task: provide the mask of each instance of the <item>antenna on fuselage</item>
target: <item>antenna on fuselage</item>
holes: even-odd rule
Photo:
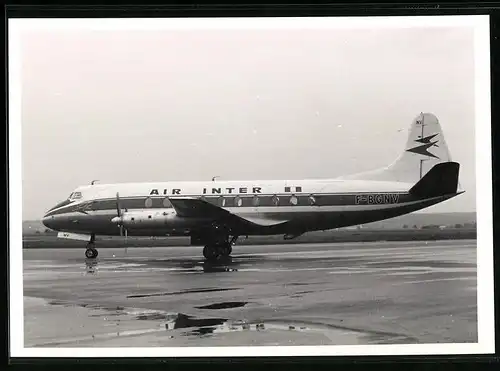
[[[96,184],[94,183],[100,180],[92,180],[91,185],[92,185]]]
[[[217,178],[220,176],[215,176],[213,177],[212,178],[213,183],[216,179]]]

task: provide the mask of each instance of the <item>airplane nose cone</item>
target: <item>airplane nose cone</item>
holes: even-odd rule
[[[48,228],[53,229],[54,222],[53,217],[49,216],[46,216],[42,218],[42,222],[44,226]]]
[[[117,224],[121,221],[121,218],[119,217],[115,217],[113,218],[112,218],[111,222]]]

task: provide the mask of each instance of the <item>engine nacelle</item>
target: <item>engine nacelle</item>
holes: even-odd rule
[[[186,218],[180,217],[171,209],[165,209],[161,210],[155,210],[137,211],[125,212],[122,216],[122,225],[127,229],[147,229],[164,228],[169,230],[174,229],[188,229],[199,223],[199,220],[194,218]]]

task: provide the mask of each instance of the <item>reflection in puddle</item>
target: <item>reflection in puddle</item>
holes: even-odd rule
[[[178,313],[173,319],[169,321],[164,325],[167,330],[173,330],[186,328],[199,327],[197,328],[211,327],[223,324],[228,320],[224,318],[196,318],[182,313]]]
[[[224,333],[239,332],[245,331],[246,332],[251,331],[249,332],[255,331],[259,332],[268,330],[291,331],[301,332],[305,331],[309,331],[313,330],[304,326],[299,327],[285,323],[281,324],[265,324],[262,322],[253,323],[245,321],[226,321],[218,326],[209,326],[201,327],[185,333],[183,334],[187,336],[206,336]]]
[[[239,270],[230,266],[234,264],[232,258],[233,257],[225,257],[218,261],[214,262],[207,261],[203,261],[202,265],[203,271],[204,273],[227,272],[236,272]]]
[[[94,258],[95,259],[87,259],[89,258],[85,259],[86,269],[86,274],[94,275],[97,273],[98,267],[98,260]]]
[[[208,305],[195,307],[201,309],[226,309],[237,308],[245,306],[249,302],[224,302],[220,303],[216,303]]]
[[[136,318],[138,320],[164,320],[168,318],[168,314],[158,313],[148,313],[150,314],[145,314],[137,315]]]
[[[159,259],[143,261],[139,263],[120,262],[120,260],[104,261],[99,263],[99,259],[85,259],[85,268],[87,274],[96,274],[99,266],[101,270],[130,271],[134,267],[136,271],[149,270],[166,270],[172,272],[178,271],[181,273],[195,273],[238,272],[237,266],[242,263],[233,261],[232,257],[226,257],[214,262],[204,260],[180,259],[175,259],[163,260]]]
[[[195,318],[191,316],[180,313],[174,319],[166,323],[165,326],[166,330],[174,330],[195,328],[190,331],[182,333],[181,335],[188,336],[205,336],[220,333],[249,330],[253,327],[253,329],[258,331],[266,329],[263,323],[257,323],[253,325],[246,321],[231,321],[227,319],[219,318]]]
[[[198,329],[192,331],[187,335],[194,335],[201,336],[213,334],[215,327],[202,327]]]
[[[285,323],[281,323],[265,324],[259,321],[253,322],[249,322],[245,320],[231,320],[220,318],[197,318],[184,314],[180,313],[172,317],[165,325],[167,331],[182,329],[192,329],[189,331],[181,333],[182,336],[208,336],[223,333],[247,331],[261,331],[270,330],[293,331],[307,331],[312,329],[305,326],[296,326]]]
[[[227,321],[227,319],[216,318],[212,318],[200,319],[180,313],[174,323],[174,329],[177,329],[193,327],[199,327],[214,326],[219,325]]]
[[[210,337],[219,334],[243,332],[270,332],[276,335],[276,331],[281,332],[285,338],[289,338],[284,333],[301,333],[318,334],[325,336],[331,340],[349,337],[349,342],[359,343],[363,341],[373,344],[403,343],[416,342],[416,340],[403,334],[357,329],[346,326],[298,321],[283,321],[274,319],[249,321],[245,319],[241,320],[214,317],[210,318],[200,318],[182,313],[171,313],[159,310],[154,310],[131,308],[126,308],[119,306],[104,306],[92,304],[82,304],[70,303],[59,300],[52,300],[48,304],[55,305],[86,307],[91,310],[88,317],[103,317],[110,325],[115,324],[124,326],[129,320],[151,321],[151,326],[146,325],[141,333],[165,331],[171,339],[178,336],[185,337]],[[246,302],[214,303],[206,307],[221,309],[235,304],[242,305]],[[130,331],[124,329],[116,332],[116,336],[122,336]],[[103,311],[97,313],[92,311]]]
[[[200,289],[189,289],[180,291],[170,292],[160,293],[144,294],[128,295],[127,298],[141,298],[145,297],[162,296],[177,295],[188,294],[197,293],[220,292],[232,290],[237,290],[240,288],[202,288]]]

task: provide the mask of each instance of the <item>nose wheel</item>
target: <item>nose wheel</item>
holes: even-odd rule
[[[97,258],[98,254],[98,252],[93,243],[89,243],[85,252],[85,254],[86,258],[90,259],[94,259]]]

